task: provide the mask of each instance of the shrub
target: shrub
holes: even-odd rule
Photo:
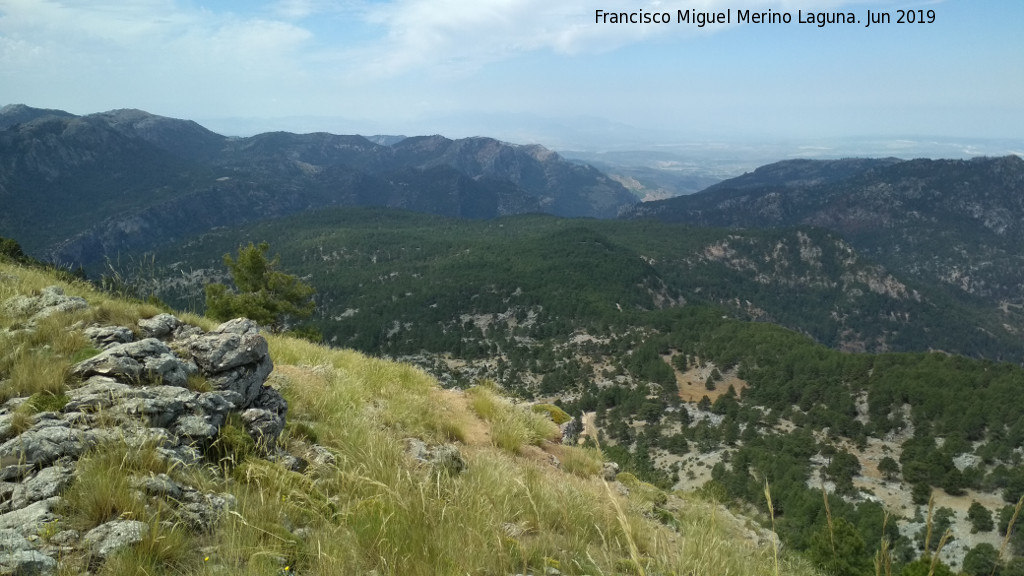
[[[992,513],[982,505],[975,500],[968,509],[967,516],[972,525],[972,533],[992,531],[995,527]]]
[[[239,248],[236,260],[226,253],[223,259],[239,292],[232,294],[224,284],[211,284],[206,287],[206,300],[207,314],[219,320],[228,320],[235,317],[244,316],[278,331],[283,328],[286,316],[308,317],[316,307],[311,298],[316,291],[295,276],[278,271],[279,257],[268,260],[266,253],[270,247],[265,241],[257,245],[251,244]]]

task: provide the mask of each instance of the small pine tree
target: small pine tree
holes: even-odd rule
[[[968,509],[967,516],[972,525],[971,533],[992,531],[995,526],[992,513],[986,508],[975,500]]]
[[[223,258],[238,291],[233,293],[227,286],[218,283],[206,286],[206,314],[221,321],[241,316],[247,317],[262,325],[268,326],[272,331],[279,331],[284,328],[287,317],[309,317],[315,308],[312,297],[316,290],[296,277],[277,270],[279,259],[276,255],[271,261],[265,256],[270,247],[265,241],[257,245],[251,244],[239,248],[237,259],[233,259],[230,254],[225,254]]]
[[[896,460],[889,456],[884,456],[878,464],[878,470],[886,480],[893,481],[897,480],[899,478],[900,468]]]

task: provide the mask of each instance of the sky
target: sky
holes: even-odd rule
[[[0,105],[18,103],[84,114],[120,108],[139,108],[155,114],[195,120],[220,133],[246,135],[270,129],[371,134],[489,135],[517,142],[551,140],[550,144],[608,146],[693,139],[754,140],[866,137],[1024,138],[1024,1],[1020,0],[479,0],[123,0],[0,0]],[[671,24],[595,24],[596,11],[670,13]],[[701,26],[675,22],[678,10],[731,11],[732,23]],[[790,24],[736,24],[738,10],[786,12],[793,18]],[[809,12],[853,12],[859,24],[803,25],[796,21]],[[896,24],[898,9],[935,11],[933,24]],[[891,14],[894,23],[865,27],[867,11]]]

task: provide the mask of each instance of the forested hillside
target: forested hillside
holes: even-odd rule
[[[354,135],[268,133],[246,138],[229,138],[210,131],[191,121],[156,116],[139,110],[119,110],[82,116],[21,106],[6,106],[0,112],[0,221],[0,234],[17,239],[32,256],[72,265],[102,262],[105,256],[154,249],[215,228],[291,214],[323,206],[350,205],[388,206],[465,218],[485,218],[528,212],[545,212],[562,216],[614,217],[637,199],[626,189],[589,165],[568,161],[539,145],[518,146],[483,137],[453,140],[438,136],[403,138],[385,145]]]
[[[977,339],[986,333],[970,323],[971,309],[924,286],[906,282],[863,257],[833,234],[817,229],[725,231],[651,222],[566,221],[544,216],[527,216],[484,222],[465,222],[408,213],[362,209],[325,211],[303,219],[301,228],[289,220],[210,234],[140,264],[137,288],[186,307],[202,305],[200,285],[223,278],[219,256],[243,243],[271,237],[287,268],[319,288],[316,324],[328,341],[417,363],[451,386],[468,386],[488,377],[516,395],[556,405],[574,419],[582,442],[596,444],[628,471],[663,488],[701,488],[708,495],[758,508],[764,501],[765,481],[770,486],[777,529],[789,545],[839,573],[865,574],[885,537],[897,565],[911,571],[926,542],[933,550],[946,526],[951,529],[940,558],[956,568],[969,567],[1001,539],[997,526],[972,532],[975,517],[1003,518],[1003,532],[1024,489],[1021,455],[1024,371],[1017,365],[959,356],[949,352],[1017,354],[1012,340]],[[839,524],[849,566],[836,568],[829,540]],[[935,496],[935,538],[927,538],[928,500]],[[1024,551],[1011,530],[1005,561]],[[796,331],[752,319],[790,323]]]
[[[937,349],[990,358],[1024,359],[1024,344],[999,324],[988,324],[976,313],[982,303],[968,298],[957,300],[929,285],[914,283],[861,256],[839,236],[817,229],[727,231],[652,222],[564,220],[542,215],[474,222],[374,209],[335,209],[212,234],[156,254],[153,264],[135,272],[156,281],[146,289],[179,306],[201,307],[203,282],[224,272],[219,258],[245,242],[269,239],[290,270],[305,277],[319,290],[317,326],[330,343],[369,351],[402,354],[457,351],[493,324],[501,334],[514,328],[532,337],[567,336],[580,327],[600,333],[646,323],[637,315],[690,303],[723,306],[736,317],[780,323],[833,347],[854,351],[920,350]]]
[[[854,159],[830,161],[794,160],[767,165],[745,175],[716,184],[697,194],[634,206],[632,216],[694,225],[750,229],[798,226],[819,226],[841,235],[854,248],[902,278],[941,287],[954,299],[983,303],[977,314],[994,324],[1001,325],[1018,339],[1024,334],[1024,159],[1018,156],[964,160],[940,160]]]

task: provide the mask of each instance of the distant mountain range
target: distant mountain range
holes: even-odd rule
[[[287,226],[314,229],[324,223],[302,214],[331,207],[362,206],[398,208],[452,218],[485,219],[535,212],[564,217],[655,219],[701,227],[734,228],[798,228],[781,236],[725,236],[685,250],[670,245],[653,251],[643,234],[699,234],[696,227],[630,229],[629,249],[659,262],[653,275],[610,289],[662,293],[649,282],[688,272],[668,284],[689,300],[732,301],[753,317],[780,322],[836,346],[866,350],[913,349],[941,346],[980,356],[1014,357],[1012,341],[1024,335],[1024,160],[1016,156],[962,160],[847,159],[782,161],[710,186],[696,194],[642,203],[617,181],[588,164],[566,160],[540,145],[518,146],[483,137],[452,140],[439,136],[364,136],[275,132],[243,138],[224,137],[193,122],[157,116],[137,110],[121,110],[83,116],[16,105],[0,108],[0,235],[17,239],[33,256],[61,263],[94,265],[110,259],[180,246],[205,233],[292,216]],[[820,301],[840,299],[813,318],[803,318],[793,297],[776,301],[772,292],[803,284],[837,290]],[[890,303],[877,310],[861,302],[856,290],[888,295]],[[964,334],[964,325],[978,332],[979,338],[933,338],[947,320],[952,333]],[[883,267],[865,276],[843,259],[846,249],[860,261]],[[718,265],[731,272],[697,273],[697,261]],[[805,238],[818,238],[795,258],[785,254]],[[284,251],[308,257],[299,246]],[[827,241],[811,230],[828,229]],[[930,318],[917,326],[913,315]],[[872,314],[885,319],[871,327]],[[440,226],[454,227],[453,221],[438,220]],[[816,254],[830,245],[828,258]],[[309,239],[300,229],[296,240]],[[401,233],[387,242],[402,242]]]
[[[704,226],[736,228],[821,227],[838,233],[861,253],[905,278],[944,287],[957,298],[980,303],[1007,331],[1020,336],[1024,327],[1024,160],[1017,156],[963,160],[852,159],[829,161],[794,160],[775,163],[715,185],[699,193],[634,206],[629,216]]]
[[[624,187],[590,166],[568,161],[541,146],[516,146],[485,137],[453,140],[438,136],[370,140],[363,137],[326,134],[267,133],[247,138],[228,138],[190,121],[161,117],[137,110],[120,110],[83,116],[13,104],[0,109],[0,201],[6,208],[0,216],[0,234],[16,238],[34,255],[59,262],[88,264],[115,253],[147,250],[212,229],[332,205],[366,205],[395,207],[455,217],[486,218],[529,212],[543,212],[566,217],[614,217],[637,199]]]

